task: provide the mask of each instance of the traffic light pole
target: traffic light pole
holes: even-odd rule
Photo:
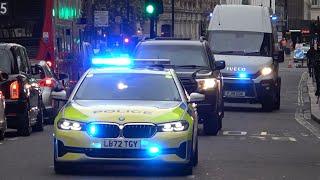
[[[150,20],[150,38],[155,38],[156,34],[155,36],[155,21],[154,17],[151,17]]]
[[[175,19],[175,0],[171,0],[171,2],[172,8],[171,6],[172,10],[172,19],[171,32],[171,36],[174,37],[174,33]]]

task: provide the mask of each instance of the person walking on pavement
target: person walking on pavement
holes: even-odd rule
[[[315,50],[314,46],[311,46],[306,55],[307,59],[307,63],[309,75],[311,77],[313,77],[313,72],[314,64],[316,56],[317,51]]]

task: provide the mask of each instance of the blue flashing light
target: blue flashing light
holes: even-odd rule
[[[210,17],[213,17],[213,13],[210,13]]]
[[[92,124],[90,126],[89,124],[87,131],[89,135],[93,136],[97,135],[98,131],[97,127],[95,126],[97,125]]]
[[[275,15],[271,15],[271,19],[274,21],[275,21],[279,18]]]
[[[128,66],[132,64],[132,62],[130,58],[128,57],[110,57],[112,58],[108,57],[107,58],[101,57],[96,57],[92,59],[92,64],[96,66]]]
[[[153,155],[158,155],[160,152],[160,148],[156,146],[152,146],[148,148],[148,152],[149,154],[155,156]]]
[[[247,78],[248,77],[246,73],[240,73],[239,76],[239,78]]]

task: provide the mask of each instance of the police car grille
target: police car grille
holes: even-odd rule
[[[155,125],[125,125],[123,129],[123,137],[126,138],[151,138],[155,134],[157,129]]]
[[[99,131],[95,136],[95,137],[100,138],[115,138],[119,137],[120,133],[120,129],[119,126],[112,124],[98,124],[96,125],[99,130]]]
[[[189,93],[191,93],[197,90],[197,83],[194,79],[190,78],[180,78],[180,80],[184,87],[187,91]]]

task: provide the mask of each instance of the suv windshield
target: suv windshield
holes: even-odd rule
[[[185,65],[208,66],[207,64],[206,57],[205,53],[202,47],[203,46],[197,45],[140,45],[137,49],[135,53],[135,58],[140,59],[168,59],[170,60],[172,65]]]
[[[75,98],[77,100],[133,100],[156,101],[181,101],[180,95],[176,85],[172,77],[167,75],[153,74],[136,74],[132,73],[128,74],[123,74],[113,73],[111,74],[100,74],[88,75],[82,83],[77,92]]]
[[[257,56],[271,56],[271,34],[255,32],[251,32],[221,31],[209,31],[209,42],[212,49],[215,54],[236,55],[243,55],[250,56],[248,55]]]
[[[12,63],[9,56],[8,57],[8,53],[6,51],[0,50],[0,70],[5,72],[9,74],[12,74]]]

